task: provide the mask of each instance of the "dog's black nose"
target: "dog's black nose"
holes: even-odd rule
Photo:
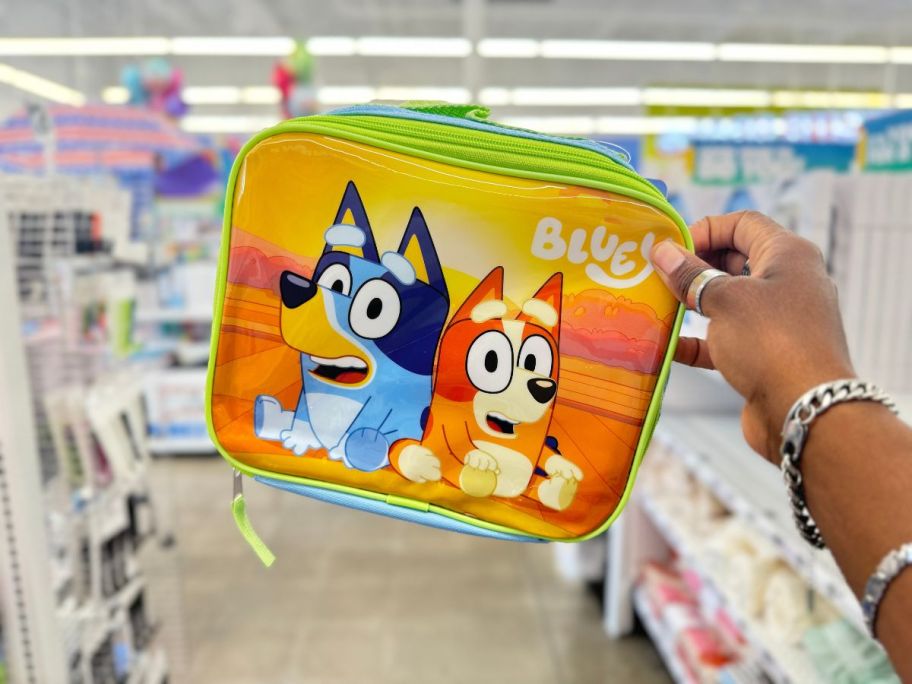
[[[316,294],[317,286],[311,281],[291,271],[284,271],[280,277],[280,288],[281,298],[284,305],[289,308],[297,308],[309,300]]]
[[[550,401],[554,396],[556,392],[556,381],[549,379],[536,379],[528,380],[527,386],[532,397],[540,403],[544,404]]]

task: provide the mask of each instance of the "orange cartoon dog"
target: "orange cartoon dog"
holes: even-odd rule
[[[500,266],[487,275],[455,313],[443,335],[439,349],[434,390],[422,441],[400,440],[393,447],[390,457],[393,467],[407,479],[417,482],[447,480],[471,496],[517,497],[525,492],[551,509],[562,510],[571,504],[583,472],[556,451],[556,441],[548,435],[557,389],[562,274],[554,274],[513,317],[507,317],[508,307],[503,298],[503,270]],[[529,487],[536,473],[537,486]]]

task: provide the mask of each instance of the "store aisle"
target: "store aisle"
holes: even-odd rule
[[[231,481],[229,468],[215,458],[156,461],[155,479],[166,488],[177,533],[187,670],[182,680],[196,684],[334,684],[346,682],[509,683],[668,682],[668,678],[650,642],[644,636],[611,643],[603,634],[596,602],[579,587],[564,583],[554,573],[548,547],[503,543],[440,532],[341,509],[248,483],[247,492],[252,520],[279,558],[271,569],[264,570],[236,533],[229,509]]]

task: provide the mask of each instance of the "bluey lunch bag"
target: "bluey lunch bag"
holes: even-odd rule
[[[683,312],[648,263],[649,249],[667,238],[691,247],[688,231],[659,189],[635,172],[621,149],[582,139],[558,137],[492,123],[479,107],[421,103],[403,107],[370,104],[292,120],[260,133],[246,144],[234,165],[227,194],[207,390],[210,437],[235,471],[234,513],[240,528],[265,563],[273,558],[249,525],[240,488],[241,474],[291,492],[442,528],[511,540],[581,540],[603,532],[625,504],[657,416]]]

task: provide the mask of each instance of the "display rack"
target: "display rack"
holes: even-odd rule
[[[744,443],[739,416],[666,415],[655,434],[656,441],[681,460],[690,473],[707,487],[734,515],[741,518],[757,531],[804,580],[810,587],[826,598],[860,631],[866,631],[858,603],[842,576],[830,552],[813,548],[802,539],[793,522],[779,471],[759,457]]]
[[[156,636],[158,629],[140,559],[157,531],[153,498],[148,481],[141,385],[135,379],[136,362],[129,358],[132,348],[133,273],[113,259],[117,237],[128,235],[122,189],[104,179],[0,177],[0,234],[13,236],[0,242],[0,307],[9,316],[8,327],[24,332],[0,336],[0,389],[6,409],[0,413],[0,455],[15,454],[0,466],[0,526],[3,530],[0,555],[7,566],[0,575],[0,589],[3,593],[3,632],[11,681],[28,683],[125,681],[162,684],[170,671]]]

